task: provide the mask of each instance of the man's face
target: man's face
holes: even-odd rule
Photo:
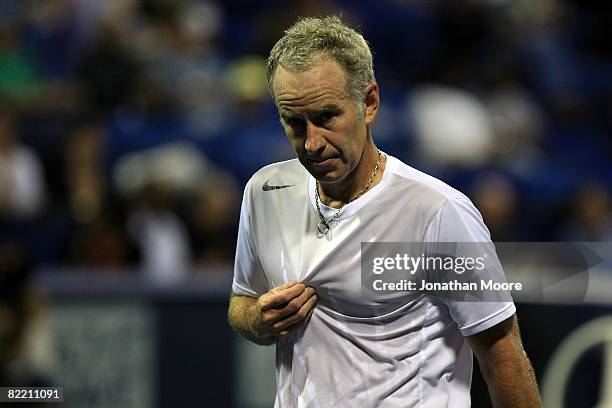
[[[324,183],[335,183],[342,182],[358,164],[368,140],[367,128],[374,120],[378,105],[378,89],[375,84],[371,84],[366,102],[361,104],[363,112],[359,111],[358,105],[346,92],[344,70],[332,59],[319,59],[311,68],[303,72],[291,73],[279,65],[274,80],[274,93],[285,132],[302,165],[318,180]],[[374,91],[375,106],[370,106],[372,98],[371,91]]]

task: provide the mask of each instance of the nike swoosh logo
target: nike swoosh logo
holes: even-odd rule
[[[268,191],[286,188],[294,186],[295,185],[269,185],[269,180],[267,180],[262,187],[263,192],[264,191]]]

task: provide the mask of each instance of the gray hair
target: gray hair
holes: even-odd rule
[[[285,31],[285,35],[273,46],[266,64],[268,87],[273,98],[275,98],[273,87],[274,76],[279,65],[292,72],[303,72],[311,67],[317,56],[330,57],[340,65],[345,73],[347,94],[358,103],[365,100],[365,88],[368,83],[375,82],[372,54],[366,41],[361,34],[345,24],[336,15],[323,18],[302,18]]]

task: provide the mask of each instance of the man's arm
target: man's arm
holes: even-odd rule
[[[262,336],[254,331],[252,323],[255,319],[257,303],[257,299],[250,297],[232,293],[230,300],[230,304],[228,312],[228,320],[233,329],[246,339],[260,345],[269,345],[274,344],[276,340],[274,336]]]
[[[518,407],[523,408],[538,407],[542,406],[534,371],[522,345],[516,315],[480,333],[467,337],[468,342],[478,360],[482,374],[487,384],[494,408]]]
[[[305,323],[313,312],[317,299],[314,289],[295,282],[290,282],[284,285],[274,288],[258,298],[253,298],[232,293],[228,313],[228,321],[235,331],[248,340],[260,345],[270,345],[275,343],[276,337],[288,335],[289,331],[294,329]]]

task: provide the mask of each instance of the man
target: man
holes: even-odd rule
[[[229,311],[229,322],[238,333],[257,344],[277,344],[277,407],[464,407],[470,405],[469,389],[472,371],[472,350],[476,355],[496,407],[540,407],[538,390],[530,364],[522,348],[512,302],[450,302],[425,294],[403,302],[385,302],[361,290],[360,259],[361,242],[487,242],[491,240],[478,212],[463,194],[377,150],[370,133],[380,105],[379,88],[375,81],[371,53],[364,38],[335,17],[303,19],[293,25],[272,49],[268,62],[268,82],[285,131],[298,159],[269,165],[256,173],[246,186],[241,213],[233,288]]]

